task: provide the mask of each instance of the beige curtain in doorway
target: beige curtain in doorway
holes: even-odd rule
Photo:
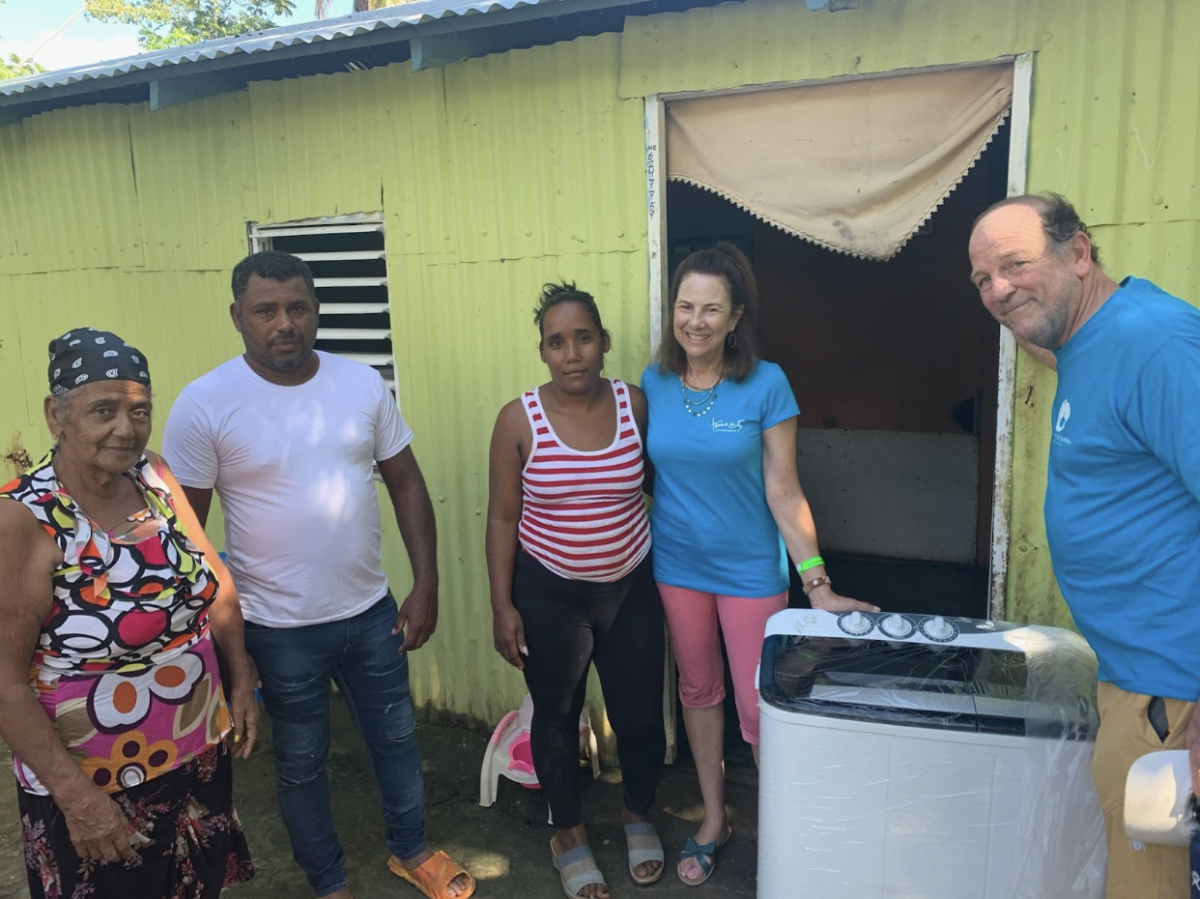
[[[667,106],[667,176],[718,194],[771,225],[827,248],[864,258],[886,260],[895,255],[970,170],[1004,120],[1012,100],[1012,64],[1004,64],[930,71],[672,101]]]

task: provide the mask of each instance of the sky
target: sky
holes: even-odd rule
[[[35,60],[48,70],[78,66],[133,55],[139,52],[136,26],[105,24],[87,20],[83,15],[71,18],[82,6],[82,0],[5,0],[0,5],[0,56],[7,58],[12,52],[24,57],[49,39],[48,43],[35,53]],[[295,0],[296,14],[292,21],[307,21],[313,18],[313,0]],[[335,0],[330,15],[340,15],[351,12],[351,0]],[[65,28],[56,36],[50,37],[65,24]]]

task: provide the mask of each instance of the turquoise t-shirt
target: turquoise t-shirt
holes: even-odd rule
[[[1051,440],[1045,508],[1046,529],[1055,573],[1078,628],[1097,654],[1100,679],[1127,691],[1189,701],[1200,698],[1200,320],[1200,311],[1142,279],[1129,278],[1057,353],[1058,386],[1051,412]]]
[[[713,406],[700,418],[685,409],[680,377],[659,371],[654,363],[643,371],[641,385],[648,402],[647,453],[655,468],[654,501],[651,516],[654,576],[659,583],[700,591],[750,598],[769,597],[789,589],[788,563],[783,541],[767,504],[763,472],[763,431],[800,414],[787,378],[778,365],[761,360],[743,382],[724,381],[718,386]]]

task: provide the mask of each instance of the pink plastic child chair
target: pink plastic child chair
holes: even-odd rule
[[[480,805],[486,807],[493,805],[497,797],[499,776],[503,776],[530,789],[537,788],[539,784],[533,764],[530,742],[530,727],[533,711],[532,697],[527,693],[519,710],[509,712],[502,718],[490,738],[481,769],[480,786]],[[596,737],[590,725],[590,719],[586,707],[581,714],[579,727],[580,749],[588,753],[594,780],[599,777],[599,762]]]

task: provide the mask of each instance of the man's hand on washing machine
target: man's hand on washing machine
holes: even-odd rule
[[[858,611],[868,611],[877,612],[881,610],[878,606],[839,595],[828,584],[823,584],[809,591],[808,597],[813,608],[833,612]]]
[[[1200,714],[1193,710],[1185,736],[1185,740],[1189,755],[1189,764],[1191,776],[1193,795],[1200,797]]]

